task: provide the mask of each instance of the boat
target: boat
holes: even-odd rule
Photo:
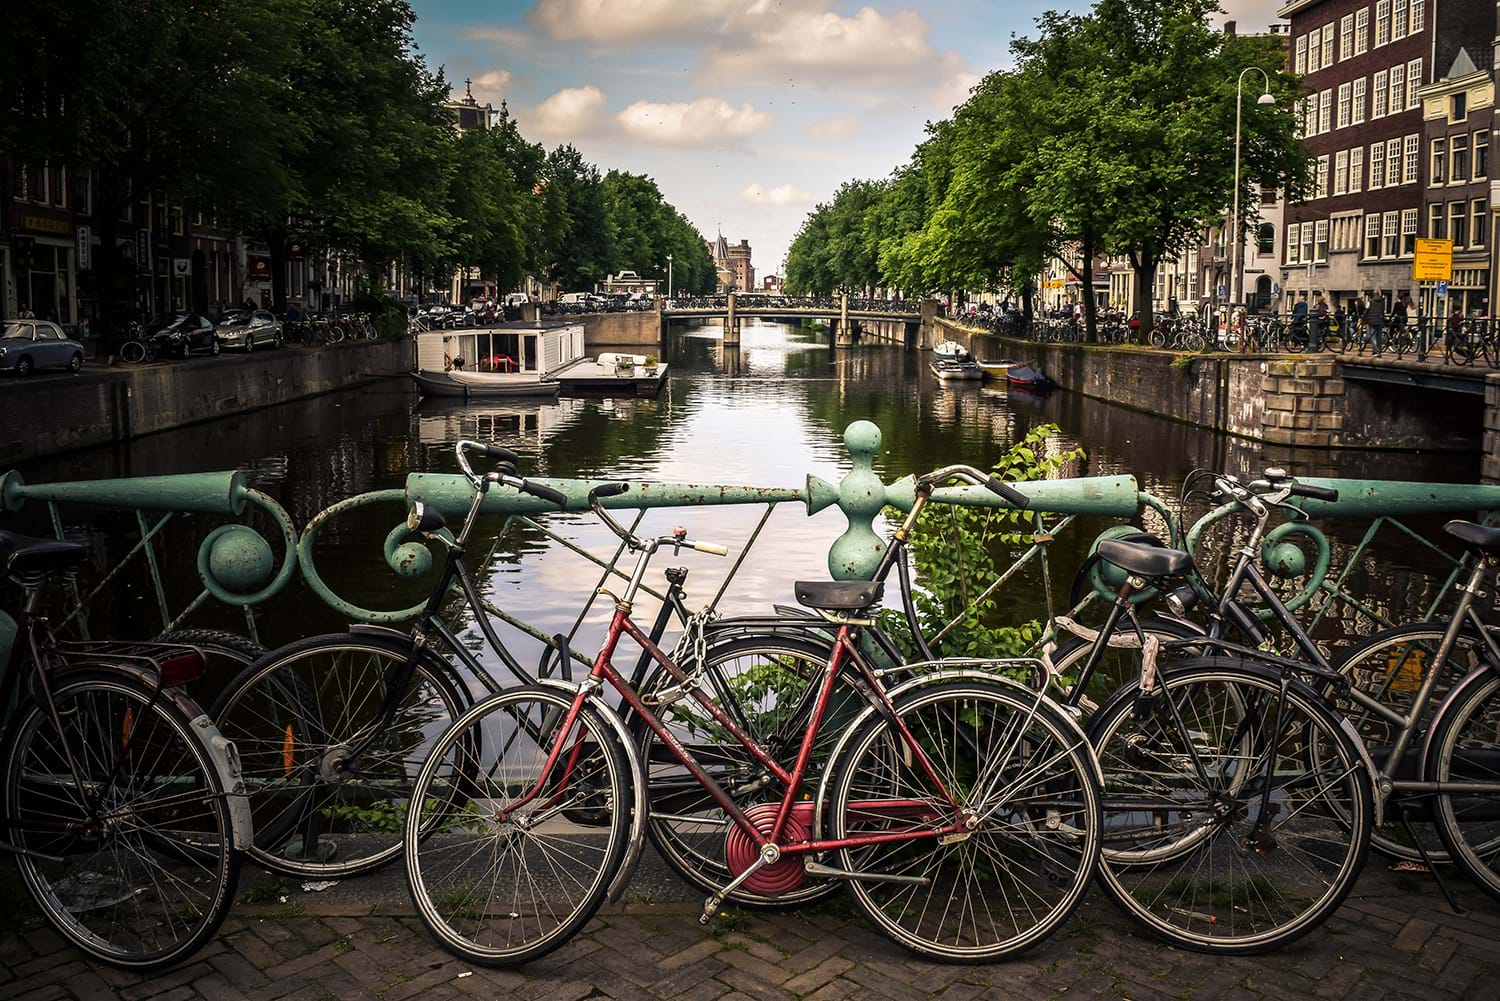
[[[1036,389],[1049,388],[1053,385],[1052,381],[1040,367],[1027,364],[1016,364],[1006,370],[1006,381],[1012,385],[1024,386]]]
[[[584,328],[580,322],[525,323],[515,322],[485,328],[427,331],[416,335],[417,364],[411,376],[423,396],[474,398],[557,397],[560,387],[552,376],[561,369],[583,357]]]
[[[993,361],[977,361],[982,370],[986,379],[1005,380],[1009,369],[1023,363],[1016,359],[1002,359]]]
[[[976,363],[967,348],[953,341],[943,341],[933,348],[933,359],[929,367],[935,377],[942,381],[981,380],[984,375],[983,369]]]

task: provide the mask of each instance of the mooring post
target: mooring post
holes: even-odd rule
[[[736,294],[732,292],[727,295],[727,311],[724,323],[722,343],[726,345],[738,345],[740,341],[740,333],[737,315]]]

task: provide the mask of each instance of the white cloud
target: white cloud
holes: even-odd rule
[[[1274,0],[1219,0],[1225,11],[1223,19],[1216,19],[1216,24],[1223,20],[1236,20],[1238,32],[1245,33],[1264,31],[1270,23],[1277,20],[1276,11],[1283,4]]]
[[[524,45],[530,41],[525,32],[514,28],[483,26],[472,26],[464,29],[464,37],[471,40],[480,41],[486,41],[507,46],[519,46]]]
[[[821,3],[768,18],[749,19],[735,27],[743,29],[744,37],[724,46],[710,57],[711,71],[774,78],[790,73],[818,76],[884,76],[907,73],[936,58],[937,54],[928,37],[926,22],[918,12],[912,10],[883,13],[867,5],[847,17]]]
[[[511,72],[503,69],[494,69],[482,73],[472,78],[470,87],[474,97],[480,103],[497,104],[506,94],[511,78]]]
[[[946,116],[956,106],[967,100],[971,88],[980,82],[982,76],[976,72],[955,52],[948,52],[942,58],[938,75],[938,83],[933,93],[933,101],[942,114]]]
[[[816,138],[827,139],[842,139],[850,137],[859,129],[860,123],[859,119],[853,116],[839,116],[817,122],[807,128],[808,134]]]
[[[553,138],[569,140],[594,132],[603,124],[606,99],[602,90],[592,84],[582,87],[564,88],[547,98],[530,111],[517,116],[522,128]]]
[[[811,194],[788,183],[769,189],[759,183],[752,183],[740,193],[740,199],[755,204],[778,206],[795,206],[811,204],[814,198]]]
[[[637,101],[629,106],[617,116],[617,122],[626,135],[642,141],[680,146],[715,146],[726,145],[768,128],[773,117],[746,104],[737,107],[717,97],[702,97],[693,101],[668,103]]]
[[[582,41],[605,44],[701,33],[748,6],[758,6],[735,0],[538,0],[528,18],[544,33],[555,40]]]

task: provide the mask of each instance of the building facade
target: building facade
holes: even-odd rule
[[[751,247],[747,240],[742,240],[737,244],[731,244],[719,233],[715,241],[706,241],[707,250],[714,261],[717,276],[716,285],[718,294],[737,291],[750,291],[755,289],[755,272],[752,262]]]
[[[1294,110],[1310,160],[1311,192],[1285,208],[1281,278],[1285,309],[1300,296],[1323,291],[1333,304],[1347,305],[1362,292],[1382,290],[1388,298],[1417,292],[1411,278],[1415,242],[1423,229],[1428,160],[1423,155],[1425,127],[1421,91],[1435,76],[1434,68],[1451,66],[1463,44],[1493,37],[1495,14],[1482,3],[1429,0],[1292,0],[1278,12],[1291,22],[1290,69],[1304,79],[1304,96]]]

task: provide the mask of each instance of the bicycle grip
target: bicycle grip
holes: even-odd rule
[[[553,488],[536,482],[523,479],[518,487],[521,491],[551,502],[557,504],[560,510],[566,510],[568,497],[563,493]]]
[[[1336,502],[1339,498],[1339,492],[1335,489],[1314,486],[1299,483],[1292,486],[1290,490],[1290,495],[1331,502]]]
[[[517,463],[519,457],[516,453],[504,447],[492,444],[486,444],[484,447],[484,452],[487,458],[509,463],[513,465]]]
[[[995,476],[990,476],[984,485],[992,492],[1004,499],[1015,507],[1025,509],[1029,504],[1029,498]]]
[[[588,496],[591,505],[596,499],[622,494],[629,490],[630,484],[622,481],[617,481],[600,485],[591,489]]]
[[[727,556],[729,551],[728,547],[720,545],[707,543],[694,543],[693,548],[696,551],[718,556]]]

